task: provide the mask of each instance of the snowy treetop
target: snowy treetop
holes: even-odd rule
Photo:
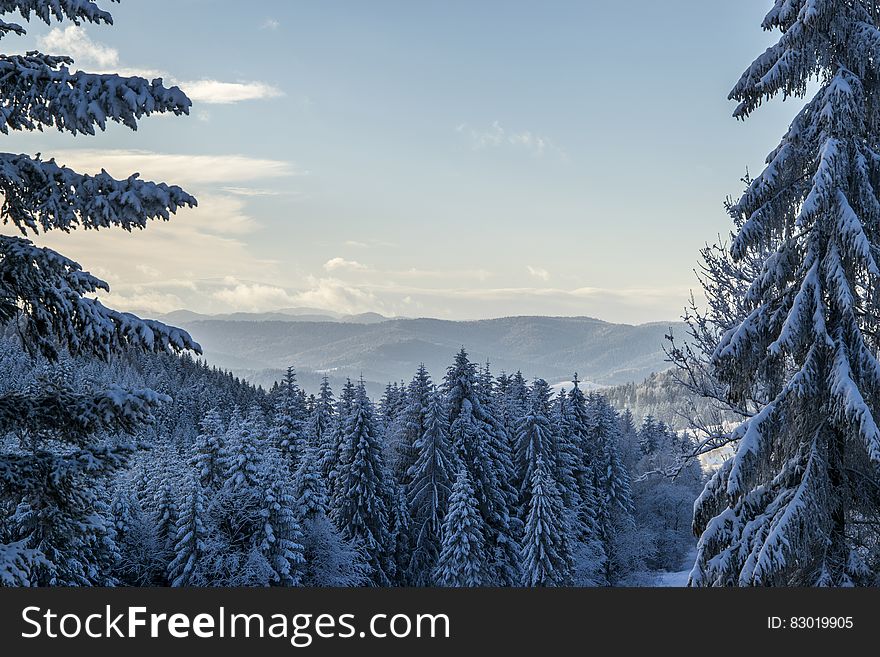
[[[765,30],[779,29],[783,33],[778,42],[766,50],[744,73],[728,98],[741,102],[734,114],[737,118],[745,118],[764,101],[781,93],[786,97],[804,95],[809,81],[837,61],[842,61],[861,77],[870,70],[876,71],[880,57],[880,33],[876,26],[877,3],[873,0],[859,0],[844,3],[837,0],[776,0],[775,4],[764,20],[763,26]],[[837,38],[830,40],[829,35],[837,33]]]

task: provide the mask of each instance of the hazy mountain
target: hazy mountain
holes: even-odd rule
[[[338,322],[362,324],[373,324],[387,321],[390,319],[377,313],[365,313],[353,315],[347,315],[311,308],[288,308],[272,312],[258,313],[239,312],[211,315],[197,313],[187,310],[179,310],[168,313],[159,317],[161,321],[177,325],[199,321],[231,321],[254,322],[276,321],[287,322]]]
[[[648,374],[668,368],[662,348],[668,330],[681,331],[678,323],[655,323],[636,326],[610,323],[588,317],[515,317],[478,321],[450,321],[435,319],[390,319],[374,314],[312,322],[302,316],[278,320],[271,314],[213,317],[178,314],[170,319],[190,331],[202,345],[209,362],[230,369],[258,384],[271,384],[288,364],[296,366],[303,384],[312,390],[325,372],[334,382],[362,376],[375,388],[393,380],[409,380],[420,363],[424,362],[435,379],[441,378],[457,350],[464,346],[475,362],[491,361],[493,372],[522,370],[527,377],[543,377],[551,383],[569,381],[575,371],[584,380],[605,386],[643,380]]]

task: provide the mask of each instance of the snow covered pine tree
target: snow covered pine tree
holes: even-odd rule
[[[827,585],[876,584],[878,527],[874,520],[880,507],[880,433],[874,416],[880,397],[877,289],[880,273],[875,257],[880,247],[880,53],[880,2],[869,0],[776,0],[762,27],[781,31],[781,38],[747,69],[730,96],[741,103],[734,116],[744,118],[773,96],[805,96],[809,80],[819,78],[820,90],[796,117],[762,173],[729,210],[739,230],[732,243],[731,256],[742,263],[761,256],[760,271],[749,284],[746,300],[748,313],[722,336],[710,359],[714,376],[726,387],[731,403],[761,399],[758,411],[732,432],[738,451],[711,479],[695,506],[695,531],[700,535],[697,562],[690,576],[691,585]]]
[[[105,359],[130,347],[153,352],[200,350],[186,332],[109,309],[88,295],[110,290],[107,284],[83,271],[77,263],[50,249],[37,247],[26,236],[43,231],[120,227],[129,231],[144,228],[150,219],[166,220],[181,207],[197,205],[195,199],[177,187],[142,181],[136,175],[117,181],[103,171],[96,175],[79,174],[51,160],[0,152],[0,192],[3,196],[2,221],[23,236],[0,235],[0,323],[14,325],[24,350],[54,360],[62,353],[89,354]],[[129,431],[150,420],[152,409],[166,398],[152,391],[115,388],[104,390],[66,390],[63,399],[46,390],[0,396],[0,432],[18,434],[18,446],[0,452],[0,503],[16,513],[2,522],[4,544],[0,542],[0,585],[107,584],[106,572],[91,561],[112,550],[112,530],[94,513],[80,513],[94,480],[121,466],[134,447],[95,439],[101,431]],[[0,131],[53,128],[72,134],[94,134],[112,120],[136,130],[138,119],[159,112],[188,114],[191,103],[177,87],[165,88],[161,81],[71,71],[72,59],[31,52],[25,55],[0,55]],[[19,13],[26,20],[112,23],[112,17],[90,0],[2,0],[0,14]],[[26,33],[22,26],[0,20],[0,38]]]

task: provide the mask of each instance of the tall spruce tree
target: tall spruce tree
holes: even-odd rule
[[[225,430],[219,412],[216,408],[211,408],[200,423],[200,433],[197,438],[195,455],[191,458],[191,464],[195,469],[202,487],[207,490],[216,491],[221,487],[225,478],[225,470],[222,463],[225,447]]]
[[[441,552],[434,574],[435,583],[440,586],[451,587],[477,587],[486,584],[486,566],[485,543],[482,528],[484,524],[477,507],[477,502],[467,469],[462,465],[457,473],[449,503],[449,507],[443,523]]]
[[[348,414],[343,441],[343,452],[337,480],[339,493],[334,500],[334,518],[346,539],[359,541],[364,547],[371,569],[371,579],[375,586],[388,586],[391,582],[390,577],[393,573],[389,563],[388,552],[390,545],[391,481],[383,458],[381,440],[377,430],[372,403],[367,396],[364,383],[360,381],[355,390],[351,408]]]
[[[307,430],[308,415],[305,406],[302,392],[297,383],[295,369],[288,367],[282,380],[277,388],[273,422],[270,431],[270,438],[279,451],[290,472],[295,472],[298,462],[308,443]]]
[[[409,472],[418,457],[416,443],[426,431],[428,410],[432,387],[431,377],[422,363],[406,390],[404,403],[389,435],[392,441],[391,448],[392,457],[391,468],[396,480],[405,486],[410,485]]]
[[[328,513],[328,501],[325,483],[321,475],[315,447],[306,447],[305,453],[301,459],[293,480],[293,496],[296,502],[297,513],[300,519],[311,519]]]
[[[194,478],[182,507],[176,526],[173,560],[168,564],[167,579],[172,587],[181,587],[205,583],[200,577],[199,563],[206,550],[207,531],[204,522],[205,510],[202,487],[198,478]]]
[[[262,464],[264,460],[263,450],[266,434],[266,426],[261,409],[255,404],[249,410],[246,418],[238,420],[234,417],[230,424],[226,439],[226,448],[220,462],[224,470],[225,481],[224,487],[230,491],[252,490],[258,487]]]
[[[409,486],[407,492],[412,529],[410,572],[409,581],[416,586],[429,586],[432,582],[432,574],[439,556],[442,537],[442,526],[453,484],[453,478],[458,469],[450,442],[448,421],[443,396],[435,391],[430,395],[424,432],[415,443],[417,459],[408,472]]]
[[[561,498],[548,466],[542,456],[538,454],[535,467],[530,470],[531,487],[527,507],[527,517],[522,549],[523,565],[523,586],[557,586],[567,584],[571,575],[571,559],[567,537],[569,530]]]
[[[777,148],[769,155],[766,168],[728,208],[737,229],[731,245],[732,266],[712,270],[707,293],[714,302],[742,288],[743,310],[708,353],[709,368],[735,408],[757,400],[757,412],[736,428],[729,439],[739,444],[736,453],[711,479],[695,507],[694,529],[700,536],[697,562],[690,576],[693,585],[839,585],[872,583],[878,557],[864,546],[878,543],[877,523],[863,523],[880,510],[880,434],[875,415],[880,399],[880,375],[877,294],[880,272],[876,259],[880,242],[880,25],[880,4],[874,0],[777,0],[763,22],[764,30],[779,30],[780,38],[747,69],[729,96],[740,103],[734,115],[743,120],[774,95],[805,97],[811,80],[819,80],[819,90],[797,115]]]
[[[516,491],[512,484],[514,471],[508,438],[502,432],[498,422],[481,403],[479,398],[476,367],[469,361],[467,352],[462,348],[456,356],[454,364],[448,368],[443,387],[447,399],[451,439],[458,459],[468,470],[469,478],[484,525],[480,533],[484,534],[489,555],[487,572],[491,583],[498,585],[517,585],[520,580],[518,531],[510,512],[516,503]]]
[[[575,462],[576,466],[572,474],[576,482],[579,501],[575,514],[574,530],[576,537],[584,547],[584,553],[592,555],[603,571],[607,557],[600,524],[600,517],[603,513],[604,503],[604,496],[600,496],[597,486],[599,479],[595,471],[601,467],[590,430],[591,423],[590,412],[577,375],[575,373],[572,388],[568,395],[568,402],[565,420],[568,425],[568,432],[580,458]]]
[[[355,387],[349,378],[344,385],[336,405],[334,421],[328,435],[321,453],[321,471],[326,481],[332,500],[337,500],[342,493],[341,483],[338,477],[344,456],[344,442],[347,423],[351,414],[355,395]]]
[[[81,265],[48,248],[37,247],[28,237],[39,232],[118,228],[143,229],[151,219],[166,220],[180,208],[197,205],[195,199],[177,187],[143,181],[135,175],[118,181],[105,172],[93,176],[80,174],[49,159],[0,152],[0,218],[21,236],[0,235],[0,323],[14,325],[22,349],[56,360],[63,351],[107,359],[128,349],[156,352],[198,350],[198,345],[183,331],[106,308],[94,295],[110,291],[107,283],[82,270]],[[103,441],[101,433],[131,432],[149,422],[158,404],[169,399],[150,390],[125,390],[114,386],[104,390],[69,390],[64,400],[38,390],[0,395],[0,431],[18,433],[23,439],[18,449],[0,451],[0,502],[20,507],[10,535],[0,543],[0,580],[24,584],[106,584],[105,549],[85,549],[94,540],[112,551],[112,539],[98,539],[97,513],[85,520],[80,512],[96,482],[124,465],[134,445]],[[188,114],[191,103],[177,87],[165,88],[160,80],[71,72],[71,58],[32,52],[22,55],[0,55],[2,113],[1,132],[54,128],[73,135],[94,133],[113,121],[135,129],[140,119],[155,113]],[[14,0],[0,4],[0,15],[18,12],[26,20],[112,23],[111,15],[92,2],[59,2],[55,0]],[[25,34],[24,26],[0,20],[0,37]],[[65,543],[82,545],[81,559],[65,548],[55,550]]]
[[[529,500],[533,486],[533,473],[540,460],[547,469],[555,466],[556,458],[554,428],[550,418],[550,389],[545,380],[537,379],[531,388],[527,408],[517,424],[517,450],[516,457],[517,479],[519,483],[519,507],[524,518],[529,511]]]
[[[327,438],[332,428],[335,409],[335,402],[331,386],[326,374],[322,379],[319,391],[309,418],[309,437],[319,449],[319,455],[327,448]]]
[[[295,498],[291,495],[290,474],[284,462],[273,469],[262,486],[262,498],[260,502],[260,516],[262,523],[256,537],[256,547],[268,565],[268,583],[272,585],[285,586],[298,586],[301,581],[301,570],[304,563],[304,549],[301,543],[303,536],[295,510]]]

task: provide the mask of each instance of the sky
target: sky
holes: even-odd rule
[[[49,132],[5,135],[0,150],[50,156],[84,174],[105,169],[118,178],[138,172],[145,178],[179,184],[199,198],[200,207],[131,235],[120,230],[36,236],[35,241],[65,253],[110,284],[109,306],[156,315],[182,308],[208,313],[311,307],[343,313],[376,312],[391,316],[475,319],[514,315],[577,315],[628,323],[675,320],[695,287],[699,248],[730,231],[723,199],[740,194],[745,170],[757,171],[797,111],[796,102],[773,101],[745,122],[735,121],[727,96],[742,71],[774,38],[759,27],[770,0],[567,1],[449,0],[442,2],[265,0],[254,4],[228,0],[98,0],[114,14],[115,26],[31,23],[26,37],[5,36],[2,51],[70,54],[82,70],[158,77],[183,89],[194,102],[190,117],[154,116],[143,120],[137,133],[116,124],[94,138]]]

